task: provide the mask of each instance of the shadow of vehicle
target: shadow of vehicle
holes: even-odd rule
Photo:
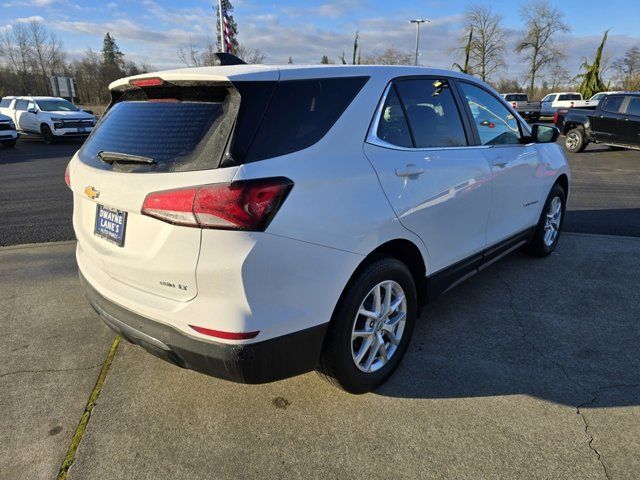
[[[522,254],[515,254],[488,269],[442,297],[424,310],[416,328],[411,345],[400,367],[393,377],[376,392],[380,395],[409,398],[457,398],[525,394],[576,407],[640,405],[640,356],[637,351],[640,338],[640,281],[635,269],[640,265],[640,250],[637,242],[626,240],[629,244],[616,253],[630,256],[614,258],[614,252],[596,257],[587,237],[565,235],[558,253],[544,260],[533,259]]]
[[[622,208],[620,209],[605,209],[571,210],[567,211],[564,226],[564,230],[569,232],[640,237],[640,208]]]

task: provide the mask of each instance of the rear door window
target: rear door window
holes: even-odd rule
[[[420,148],[449,147],[456,147],[468,145],[461,117],[451,91],[449,83],[446,79],[429,78],[427,79],[416,79],[400,80],[395,83],[399,95],[404,107],[415,147]]]
[[[505,105],[490,93],[483,89],[465,82],[458,82],[470,108],[482,145],[491,145],[520,144],[522,137],[518,121]]]
[[[343,78],[332,78],[280,81],[277,86],[265,115],[247,153],[245,161],[250,162],[283,155],[304,149],[318,142],[328,131],[342,114],[366,82],[369,77],[345,77]]]
[[[395,86],[391,85],[381,111],[376,134],[377,138],[392,145],[408,148],[414,147],[406,118],[396,90]]]
[[[629,102],[627,105],[626,112],[628,115],[640,117],[640,97],[631,97],[629,98]]]
[[[27,103],[29,103],[25,100],[17,100],[15,106],[15,108],[16,110],[25,111],[27,110]]]
[[[601,102],[602,105],[601,108],[603,110],[610,113],[619,113],[623,102],[625,97],[623,96],[612,96],[608,95]]]
[[[9,107],[10,103],[11,103],[11,99],[7,98],[2,98],[2,100],[0,100],[0,108],[4,108]]]

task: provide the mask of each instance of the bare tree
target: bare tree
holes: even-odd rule
[[[217,45],[210,39],[208,39],[203,51],[198,50],[191,41],[187,48],[179,48],[177,54],[179,59],[188,67],[215,66],[217,61],[216,55],[218,51]],[[235,49],[235,55],[240,58],[248,64],[257,64],[261,63],[266,59],[266,55],[258,48],[253,48],[238,44]]]
[[[627,50],[622,58],[618,58],[611,64],[615,72],[616,79],[624,90],[632,91],[640,89],[640,48],[637,46],[633,46]]]
[[[555,61],[563,57],[562,53],[556,46],[554,42],[556,34],[569,31],[569,27],[562,20],[562,14],[558,8],[552,6],[548,0],[532,0],[521,9],[521,17],[526,26],[526,30],[518,42],[515,51],[522,54],[523,58],[529,65],[528,77],[530,94],[534,91],[535,83],[539,73]]]
[[[362,64],[394,65],[413,65],[414,61],[414,57],[413,54],[401,51],[389,46],[382,54],[366,57],[361,60]]]
[[[466,26],[465,37],[469,36],[470,40],[469,51],[469,68],[478,75],[484,81],[498,70],[504,66],[504,48],[505,30],[501,27],[502,15],[492,13],[491,7],[487,6],[473,5],[468,8],[465,15]]]
[[[569,70],[565,67],[563,62],[558,59],[556,59],[549,65],[548,70],[548,75],[550,82],[550,87],[552,91],[556,91],[560,89],[560,87],[567,86],[571,83],[571,78]]]

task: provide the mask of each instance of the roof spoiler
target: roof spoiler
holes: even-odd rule
[[[217,52],[213,54],[214,66],[221,66],[238,65],[247,64],[243,60],[233,54],[221,52]]]

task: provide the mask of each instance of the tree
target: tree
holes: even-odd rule
[[[359,33],[360,32],[356,31],[354,40],[352,56],[352,64],[354,65],[362,63],[361,53],[359,43]],[[346,65],[347,63],[344,52],[343,51],[340,57],[339,57],[343,65]]]
[[[453,63],[452,67],[459,69],[461,73],[471,74],[470,59],[471,50],[472,46],[473,34],[473,26],[469,30],[467,42],[464,48],[465,58],[464,67],[462,67],[457,63]]]
[[[596,52],[596,55],[592,64],[589,64],[587,59],[585,58],[581,66],[586,72],[578,74],[576,78],[582,80],[578,88],[578,90],[584,98],[590,98],[597,93],[607,90],[607,85],[605,85],[601,78],[601,66],[602,54],[608,35],[608,29],[604,34],[603,38]]]
[[[362,64],[394,65],[414,65],[414,54],[400,51],[390,46],[389,48],[379,55],[366,57],[362,60]]]
[[[329,64],[329,58],[325,55],[323,55],[321,59],[321,64]]]
[[[263,63],[267,56],[258,48],[247,47],[239,43],[236,48],[236,55],[248,64],[259,64]]]
[[[548,69],[548,73],[549,79],[551,83],[549,88],[553,91],[557,91],[564,86],[568,86],[571,82],[571,78],[569,70],[564,66],[564,62],[557,59],[550,64]]]
[[[640,90],[640,48],[637,46],[633,46],[626,51],[623,57],[615,60],[612,65],[615,72],[616,78],[624,90],[631,91]]]
[[[552,7],[548,0],[532,0],[521,9],[521,17],[526,26],[526,30],[518,42],[515,51],[521,54],[529,66],[528,78],[529,82],[529,93],[533,93],[538,74],[555,61],[563,57],[562,53],[554,44],[556,34],[569,31],[569,27],[562,21],[562,13],[556,7]]]
[[[119,67],[123,64],[123,54],[120,50],[116,42],[115,38],[111,36],[108,31],[104,36],[102,53],[104,65],[108,66]]]
[[[496,90],[503,93],[507,93],[512,92],[517,93],[522,91],[522,88],[517,79],[513,78],[512,79],[502,78],[498,82],[495,86]]]
[[[477,74],[484,82],[491,75],[504,66],[504,48],[505,30],[501,27],[502,17],[498,14],[493,14],[490,6],[480,6],[476,5],[468,8],[465,15],[467,25],[466,30],[469,34],[471,39],[469,53],[469,58],[470,62],[467,67]]]
[[[219,51],[211,39],[208,39],[203,51],[198,50],[191,41],[187,48],[179,48],[177,53],[180,60],[188,67],[213,66],[217,64],[217,54]],[[257,64],[261,63],[265,60],[266,56],[261,50],[257,48],[246,47],[238,43],[235,54],[237,56],[248,64]]]
[[[293,58],[290,56],[289,55],[288,62],[286,63],[291,64],[295,63],[293,62]]]

